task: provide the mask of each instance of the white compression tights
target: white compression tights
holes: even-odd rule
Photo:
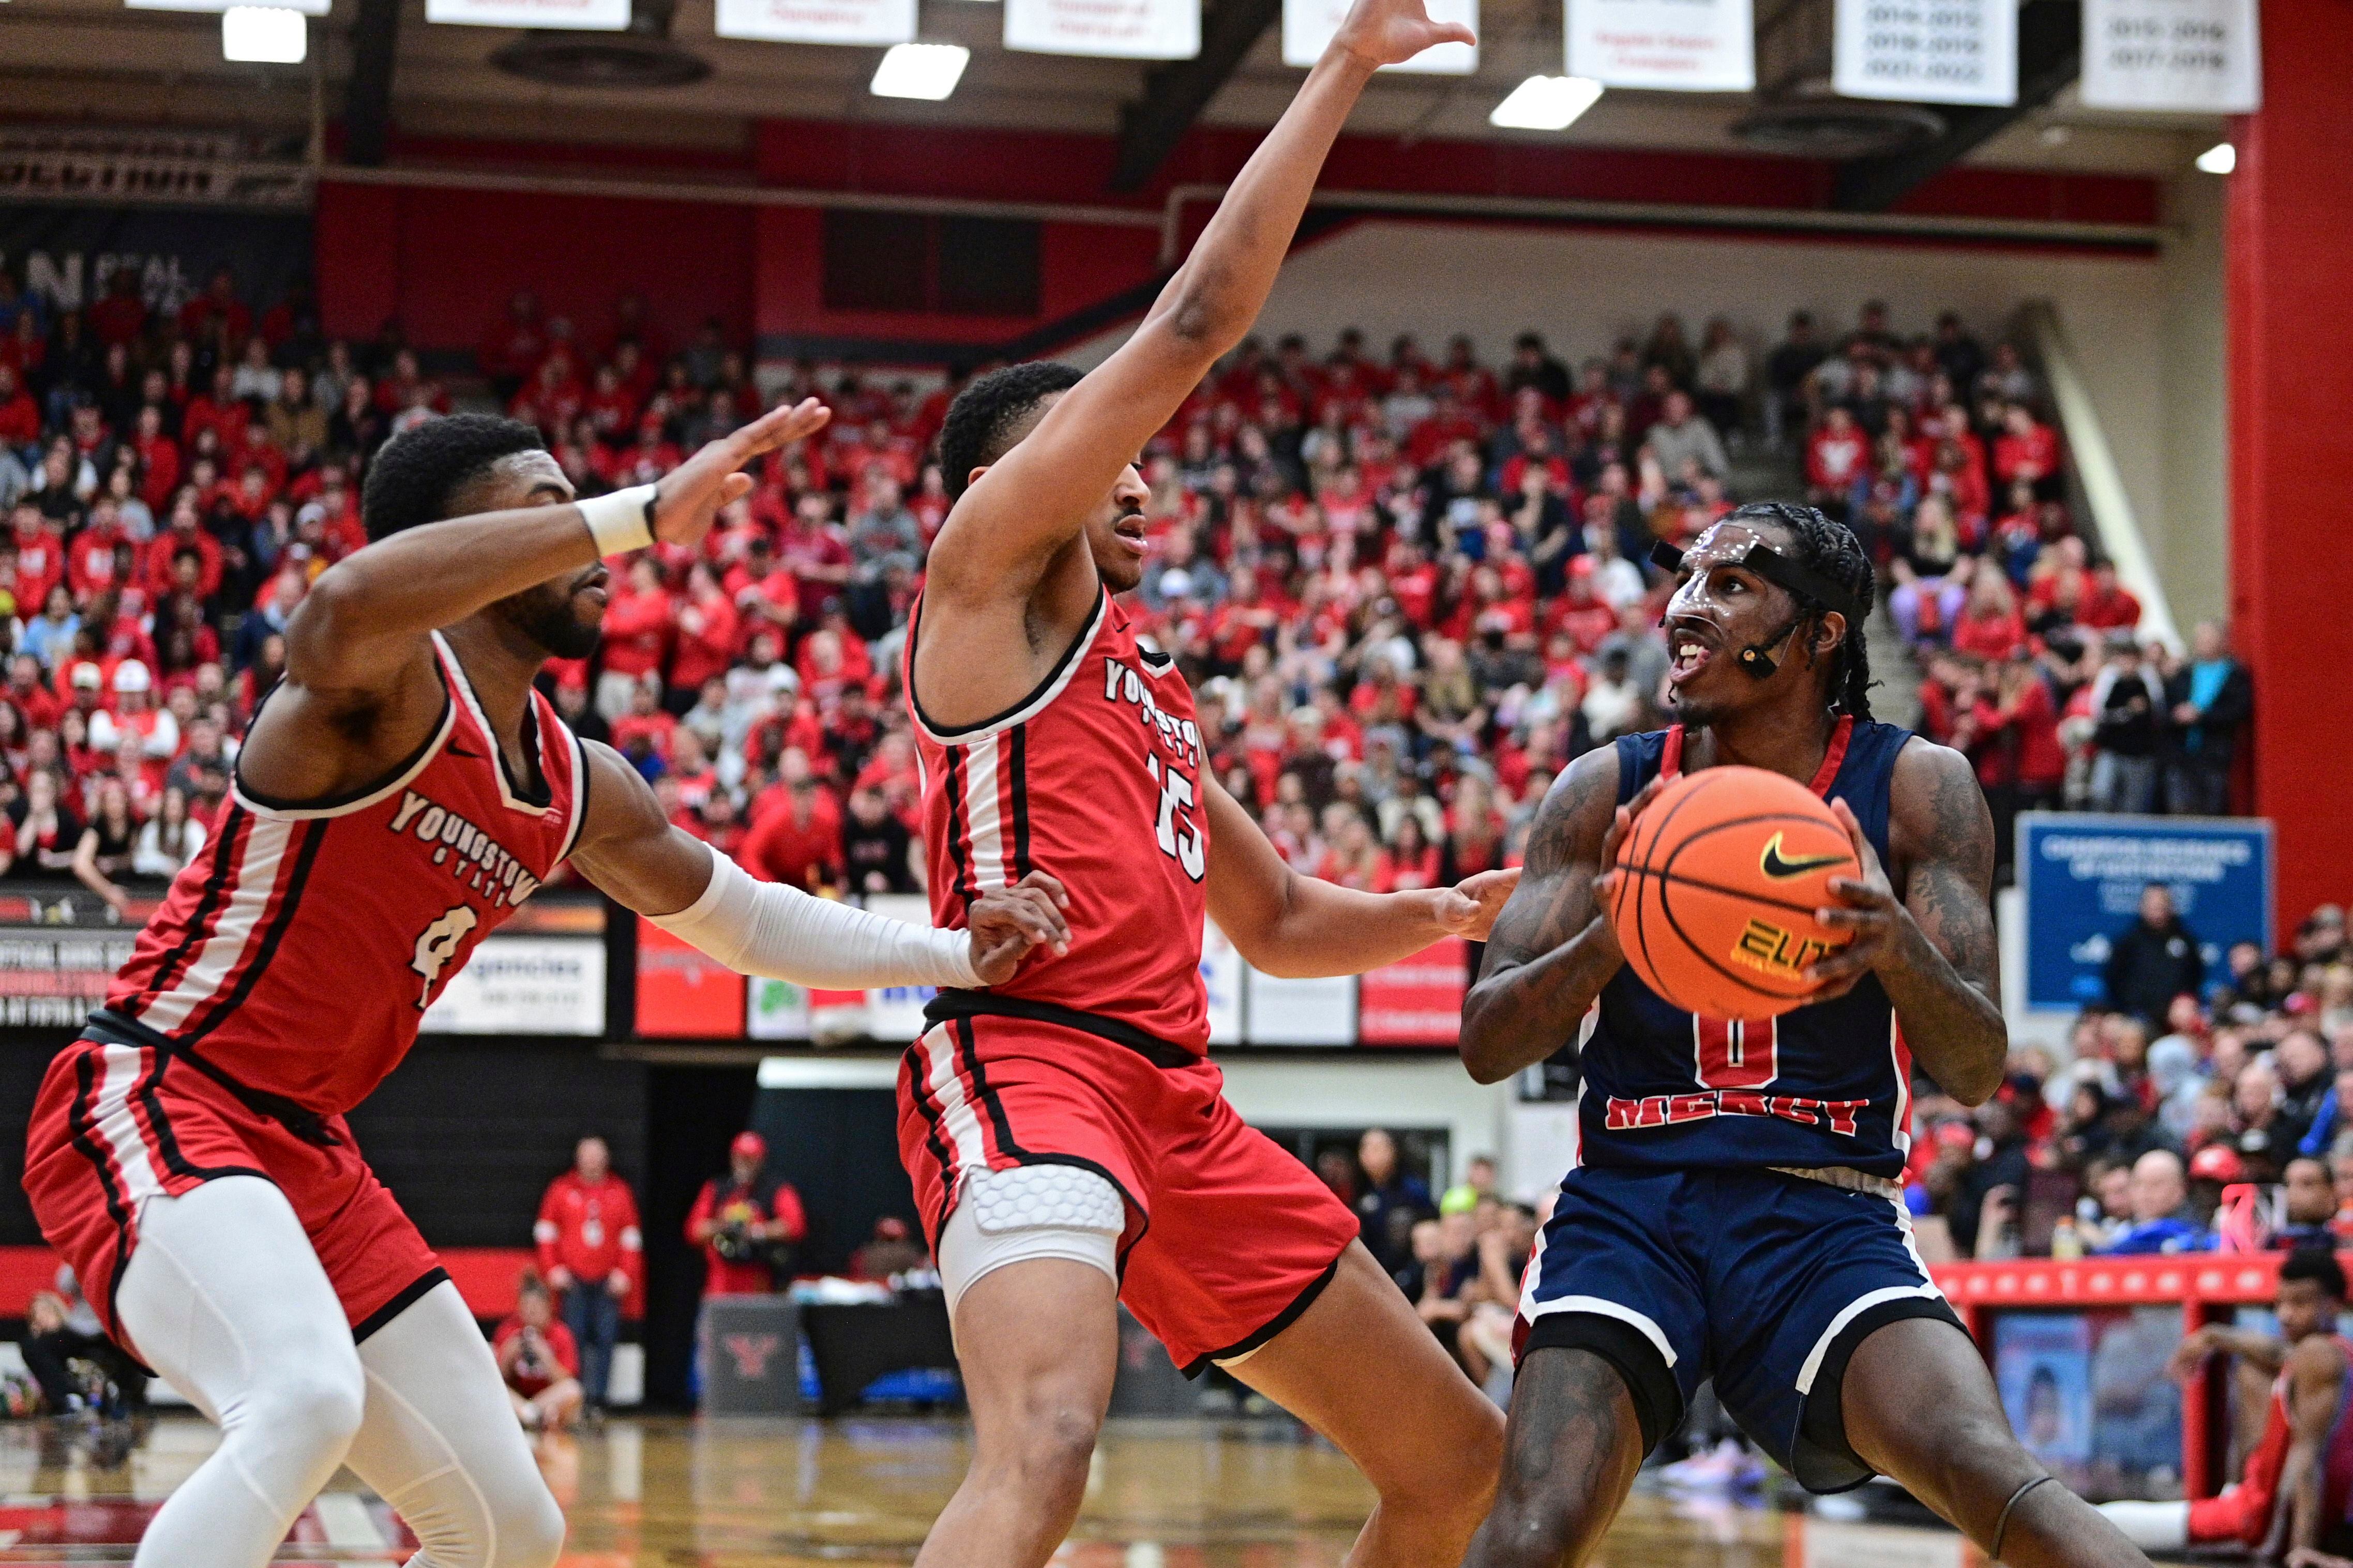
[[[550,1568],[561,1550],[564,1524],[512,1412],[491,1352],[453,1286],[443,1282],[355,1348],[343,1311],[290,1206],[275,1184],[252,1176],[215,1179],[180,1197],[148,1199],[117,1301],[123,1326],[142,1357],[222,1428],[222,1443],[159,1510],[137,1552],[134,1568],[263,1568],[306,1504],[345,1462],[402,1515],[423,1546],[408,1568]]]

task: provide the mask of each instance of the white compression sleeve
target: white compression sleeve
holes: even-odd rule
[[[674,914],[650,917],[655,924],[741,973],[824,989],[853,990],[894,985],[977,986],[981,984],[970,963],[970,936],[964,931],[936,931],[861,910],[787,886],[759,881],[714,849],[712,879],[694,905]]]

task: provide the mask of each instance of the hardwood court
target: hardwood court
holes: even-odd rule
[[[907,1562],[963,1470],[966,1451],[962,1426],[949,1419],[874,1418],[838,1420],[616,1420],[601,1432],[543,1442],[541,1461],[572,1523],[564,1568],[793,1568]],[[1340,1563],[1371,1498],[1340,1456],[1285,1422],[1130,1421],[1113,1422],[1100,1451],[1080,1527],[1058,1561],[1073,1568],[1329,1568]],[[110,1445],[78,1424],[20,1423],[0,1427],[0,1565],[126,1563],[144,1519],[213,1445],[213,1430],[200,1419],[160,1419]],[[1761,1506],[1682,1503],[1644,1492],[1629,1502],[1601,1561],[1609,1568],[1971,1568],[1984,1560],[1949,1531],[1840,1522]],[[344,1473],[304,1518],[279,1560],[282,1565],[399,1563],[414,1546],[388,1511]]]

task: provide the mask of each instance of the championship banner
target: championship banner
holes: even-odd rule
[[[1468,988],[1467,945],[1461,937],[1448,937],[1409,958],[1364,973],[1359,981],[1359,1042],[1370,1046],[1453,1046],[1458,1044],[1462,1004]]]
[[[630,0],[426,0],[426,19],[430,23],[561,30],[623,31],[630,25]]]
[[[1862,99],[2006,106],[2016,102],[2017,0],[1837,0],[1834,22],[1834,89],[1841,96]]]
[[[916,0],[717,0],[715,31],[721,37],[846,46],[883,46],[913,41],[916,35]]]
[[[1347,0],[1284,0],[1282,22],[1282,52],[1285,65],[1303,68],[1314,66],[1330,43],[1349,8]],[[1402,64],[1382,67],[1385,71],[1469,75],[1478,69],[1479,55],[1477,46],[1446,43],[1429,48]],[[1460,22],[1478,33],[1479,18],[1477,0],[1428,0],[1426,8],[1432,22]]]
[[[1755,87],[1753,19],[1750,0],[1567,0],[1566,10],[1567,73],[1614,87],[1692,91],[1748,91]]]
[[[2254,111],[2261,104],[2260,43],[2256,0],[2085,0],[2083,7],[2081,97],[2085,106],[2101,109],[2235,113]]]
[[[2269,821],[2026,812],[2018,818],[2017,875],[2024,910],[2028,1008],[2073,1011],[2105,1001],[2105,969],[2116,939],[2136,922],[2141,892],[2150,881],[2168,887],[2180,919],[2197,937],[2211,984],[2224,976],[2223,958],[2232,942],[2253,940],[2272,952],[2273,829]]]
[[[1005,0],[1003,44],[1008,50],[1120,58],[1188,59],[1199,53],[1200,0]]]

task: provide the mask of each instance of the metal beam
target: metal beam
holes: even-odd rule
[[[1935,107],[1948,125],[1944,134],[1926,145],[1894,156],[1850,161],[1838,170],[1832,205],[1840,211],[1884,212],[1914,189],[2056,96],[2079,75],[2082,7],[2078,0],[2030,0],[2019,12],[2017,100],[2012,105],[1994,107]]]
[[[381,166],[385,162],[391,106],[391,94],[399,23],[399,0],[359,0],[351,37],[353,58],[345,107],[345,159],[351,164],[365,167]]]
[[[1224,0],[1204,16],[1200,52],[1193,58],[1164,66],[1146,76],[1142,100],[1124,107],[1116,167],[1110,184],[1113,191],[1133,191],[1148,183],[1205,108],[1280,15],[1282,0]]]

